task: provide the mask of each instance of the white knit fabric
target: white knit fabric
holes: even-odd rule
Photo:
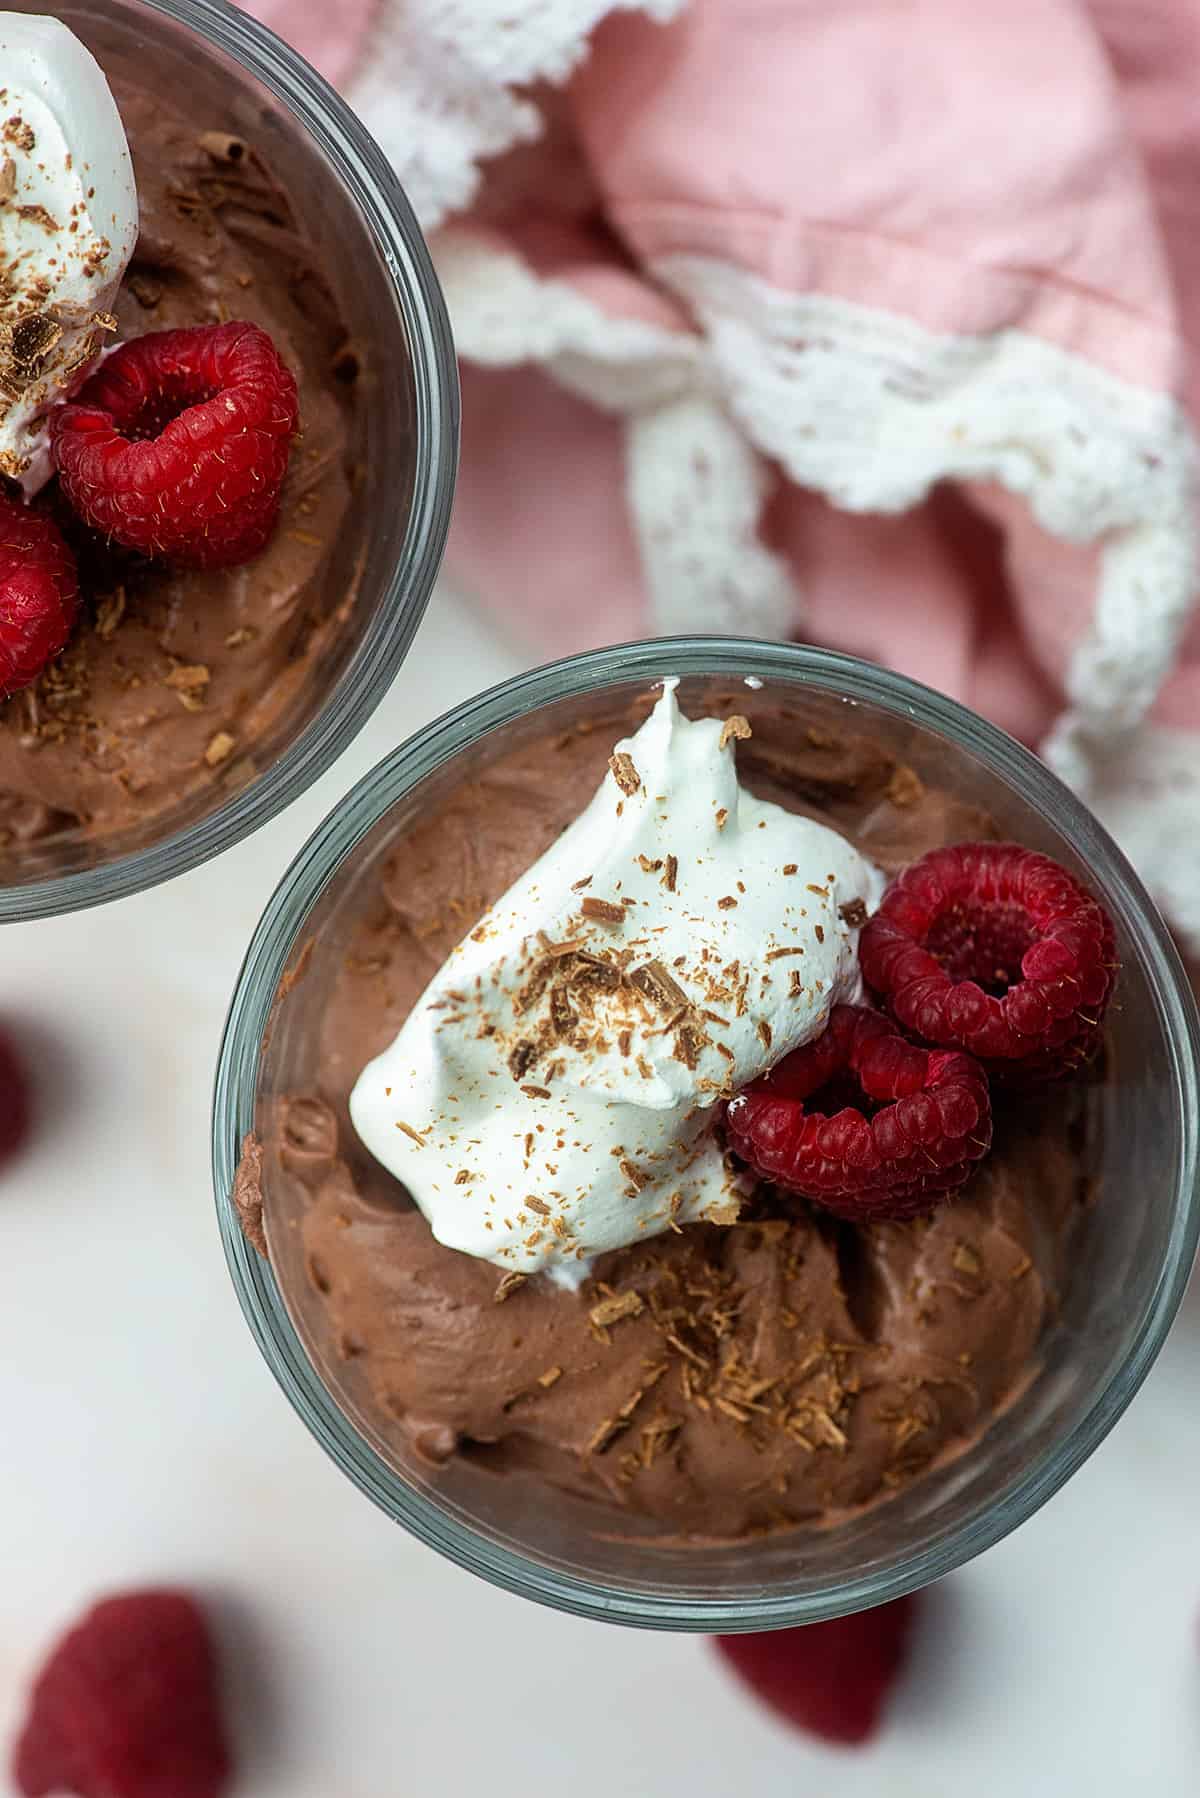
[[[591,32],[605,15],[633,9],[663,21],[679,11],[686,0],[383,0],[361,72],[350,93],[353,104],[394,164],[409,199],[427,232],[470,203],[478,187],[480,162],[539,135],[542,121],[535,102],[520,91],[539,81],[562,83],[583,58]]]
[[[1091,755],[1143,718],[1169,670],[1196,599],[1200,569],[1196,515],[1198,457],[1194,433],[1179,406],[1167,396],[1117,379],[1086,360],[1015,329],[977,337],[934,334],[906,318],[821,295],[784,293],[744,272],[704,258],[676,257],[659,262],[656,277],[688,302],[705,332],[721,391],[753,442],[780,461],[793,479],[847,510],[897,512],[913,507],[939,479],[994,480],[1026,500],[1039,525],[1065,540],[1103,544],[1095,620],[1068,673],[1072,712],[1055,737],[1058,765],[1086,789]]]
[[[1016,329],[983,336],[937,335],[900,316],[816,294],[788,294],[713,258],[672,256],[649,272],[688,307],[698,326],[694,336],[609,317],[565,283],[539,280],[518,260],[451,226],[432,238],[462,356],[488,366],[534,362],[573,392],[624,419],[629,500],[656,630],[705,628],[777,637],[803,621],[803,604],[788,566],[761,543],[757,529],[772,457],[792,479],[847,510],[900,512],[919,503],[938,480],[994,481],[1023,498],[1042,527],[1063,539],[1099,545],[1100,572],[1093,623],[1067,670],[1068,707],[1043,748],[1048,760],[1108,823],[1198,955],[1200,951],[1200,739],[1151,729],[1143,721],[1172,665],[1200,589],[1197,525],[1198,447],[1188,420],[1171,398],[1111,377],[1088,362]],[[388,151],[427,228],[469,203],[478,191],[480,161],[540,132],[537,106],[516,91],[536,80],[562,81],[580,61],[595,23],[632,0],[387,0],[378,53],[352,97]],[[647,0],[640,10],[666,19],[684,0]]]
[[[433,242],[460,352],[466,359],[491,368],[534,361],[570,391],[625,419],[628,496],[656,628],[661,634],[695,629],[779,636],[801,617],[801,602],[786,563],[762,545],[757,525],[769,481],[761,459],[725,410],[712,386],[709,353],[701,338],[636,321],[612,319],[567,284],[536,278],[519,259],[482,245],[474,235],[448,227]]]

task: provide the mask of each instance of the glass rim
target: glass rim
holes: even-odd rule
[[[575,1615],[645,1627],[704,1632],[767,1630],[824,1620],[891,1600],[939,1579],[1011,1533],[1059,1490],[1113,1428],[1150,1371],[1182,1300],[1200,1237],[1200,1019],[1175,945],[1138,875],[1101,824],[1039,758],[1001,730],[928,686],[861,660],[807,646],[722,636],[688,636],[650,640],[586,652],[513,677],[460,704],[391,752],[332,810],[289,866],[258,923],[237,978],[220,1049],[214,1092],[212,1164],[218,1219],[228,1264],[247,1323],[277,1381],[310,1431],[358,1488],[422,1542],[497,1586]],[[869,1572],[810,1595],[791,1592],[697,1598],[686,1591],[686,1555],[680,1557],[681,1595],[633,1591],[552,1568],[487,1538],[402,1482],[346,1416],[315,1373],[279,1294],[271,1268],[246,1243],[230,1197],[242,1140],[253,1128],[262,1036],[283,970],[315,902],[363,837],[410,788],[488,733],[556,699],[671,674],[789,681],[868,703],[942,735],[977,758],[1081,849],[1129,931],[1157,1003],[1181,1113],[1181,1163],[1166,1254],[1125,1360],[1070,1429],[961,1524],[932,1532],[919,1548]]]
[[[107,864],[23,885],[0,886],[0,924],[58,916],[131,896],[192,870],[252,834],[286,808],[320,777],[356,736],[394,680],[423,618],[442,559],[449,526],[459,446],[459,396],[456,356],[447,308],[421,228],[392,168],[365,126],[325,79],[270,29],[224,0],[137,0],[141,6],[193,31],[217,50],[234,58],[294,117],[322,151],[373,238],[413,348],[414,452],[418,475],[405,537],[372,621],[322,708],[273,763],[201,821]]]

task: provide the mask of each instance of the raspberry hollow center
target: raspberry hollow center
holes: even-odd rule
[[[972,903],[970,907],[955,903],[932,923],[923,945],[936,958],[953,981],[973,980],[988,994],[1001,999],[1020,979],[1023,956],[1040,938],[1025,909],[1008,903]]]
[[[148,392],[136,409],[126,413],[118,419],[118,426],[123,436],[132,441],[156,440],[173,420],[189,409],[202,405],[215,397],[219,388],[182,372],[165,382],[161,390]]]

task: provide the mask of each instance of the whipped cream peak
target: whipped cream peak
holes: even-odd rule
[[[441,1241],[512,1271],[581,1279],[592,1256],[688,1221],[733,1222],[743,1194],[714,1130],[720,1102],[824,1028],[831,1006],[860,996],[855,930],[883,892],[882,876],[835,831],[754,797],[738,782],[734,749],[751,731],[743,717],[687,719],[680,713],[672,679],[643,726],[615,747],[605,779],[587,808],[451,953],[389,1049],[364,1070],[351,1097],[351,1115],[363,1143],[407,1186]]]
[[[48,413],[85,379],[117,325],[111,309],[138,235],[138,204],[132,164],[121,119],[102,70],[82,42],[59,19],[0,11],[0,301],[0,472],[18,481],[30,496],[51,476]]]

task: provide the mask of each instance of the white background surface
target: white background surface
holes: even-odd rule
[[[1194,1289],[1167,1349],[1130,1414],[1068,1489],[1022,1531],[929,1596],[915,1658],[880,1741],[859,1753],[830,1752],[776,1725],[727,1679],[706,1641],[624,1631],[557,1616],[486,1587],[405,1538],[328,1464],[273,1383],[241,1319],[219,1248],[209,1176],[209,1092],[224,1012],[250,932],[288,860],[344,790],[397,742],[466,695],[517,670],[525,660],[443,591],[393,691],[338,767],[271,828],[192,876],[103,912],[5,930],[0,940],[0,1011],[26,1035],[49,1100],[35,1147],[0,1183],[0,1739],[7,1757],[29,1679],[50,1637],[96,1594],[139,1581],[194,1584],[214,1602],[234,1694],[240,1798],[408,1798],[408,1794],[672,1798],[1012,1798],[1019,1795],[1193,1798],[1200,1792],[1200,1293]]]

